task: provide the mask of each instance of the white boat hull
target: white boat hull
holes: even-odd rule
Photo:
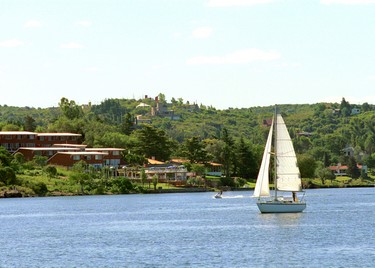
[[[256,203],[261,213],[299,213],[303,211],[306,207],[306,203],[304,202],[300,202],[280,201],[260,201]]]

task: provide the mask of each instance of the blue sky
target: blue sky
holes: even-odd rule
[[[141,98],[145,95],[154,97],[163,92],[167,100],[173,98],[223,109],[230,107],[242,108],[280,104],[298,104],[324,102],[340,102],[343,97],[352,104],[375,103],[375,0],[43,0],[0,0],[0,105],[40,107],[57,106],[62,96],[83,105],[89,102],[97,104],[107,98]]]

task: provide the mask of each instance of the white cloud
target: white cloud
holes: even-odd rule
[[[213,31],[211,27],[202,27],[198,28],[194,30],[193,29],[192,36],[195,38],[207,38],[211,35]]]
[[[2,65],[0,65],[0,75],[5,73],[6,68],[7,70],[6,66]]]
[[[22,46],[23,44],[23,42],[17,39],[11,39],[9,40],[1,41],[0,43],[0,47],[15,47]]]
[[[279,66],[285,68],[294,68],[301,67],[301,64],[296,62],[284,62],[278,65]]]
[[[60,48],[69,49],[77,49],[85,47],[81,44],[74,42],[68,42],[70,43],[65,43],[60,45]]]
[[[86,67],[88,68],[84,68],[83,71],[85,72],[92,73],[96,73],[100,71],[100,69],[96,67]]]
[[[335,4],[355,5],[366,4],[375,4],[375,0],[320,0],[321,3],[326,5]]]
[[[276,60],[281,57],[279,53],[273,51],[267,52],[253,48],[242,50],[233,52],[223,56],[199,56],[191,58],[187,60],[187,64],[191,65],[214,64],[237,64],[248,63],[254,61],[263,61]]]
[[[173,35],[174,38],[178,38],[182,37],[182,33],[178,32],[174,32]]]
[[[78,24],[79,25],[83,27],[90,27],[92,24],[92,22],[87,20],[82,20],[77,22]]]
[[[207,4],[207,6],[212,7],[221,7],[240,6],[248,6],[260,4],[265,4],[277,1],[275,0],[209,0]]]
[[[35,28],[43,26],[41,25],[43,24],[39,21],[35,20],[30,20],[28,21],[23,25],[27,28]]]

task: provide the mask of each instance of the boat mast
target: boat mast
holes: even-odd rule
[[[276,146],[277,138],[277,107],[275,104],[274,119],[274,155],[274,189],[274,196],[275,202],[277,199],[277,155],[276,157],[277,151],[276,152],[277,144]]]

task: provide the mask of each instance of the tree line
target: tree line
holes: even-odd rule
[[[158,99],[107,99],[96,105],[79,105],[73,100],[62,97],[58,107],[44,108],[16,107],[0,106],[0,130],[20,130],[42,132],[69,132],[82,134],[82,142],[90,147],[112,147],[125,149],[123,157],[131,165],[142,165],[148,157],[162,161],[168,161],[173,158],[184,158],[190,160],[190,167],[198,168],[197,163],[202,164],[213,162],[222,164],[224,177],[240,177],[250,181],[256,178],[264,145],[269,129],[264,120],[272,118],[273,106],[219,110],[212,107],[172,98],[171,102],[167,102],[164,94],[159,94]],[[356,163],[365,164],[371,168],[375,166],[375,107],[367,103],[360,105],[352,105],[342,97],[341,103],[326,103],[291,105],[279,105],[291,135],[297,154],[302,176],[306,178],[319,177],[323,179],[329,177],[327,166],[339,163],[349,165],[353,171],[350,171],[352,176],[357,176]],[[179,116],[177,121],[165,116],[151,116],[150,107],[136,107],[141,101],[155,108],[157,102],[165,105]],[[134,123],[137,115],[149,116],[151,123],[138,125]],[[343,149],[349,146],[354,147],[354,156],[344,156]],[[351,114],[353,108],[361,109],[359,114]]]

